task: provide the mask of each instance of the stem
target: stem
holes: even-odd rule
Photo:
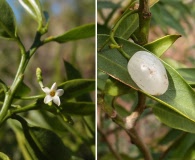
[[[126,130],[127,133],[135,144],[140,150],[143,154],[145,160],[153,160],[153,159],[148,148],[145,144],[141,138],[137,133],[137,131],[133,128],[129,130]]]
[[[17,42],[20,48],[21,54],[21,60],[19,66],[12,84],[9,90],[7,90],[5,94],[4,103],[0,112],[0,126],[6,119],[6,115],[8,114],[8,110],[11,105],[15,93],[18,88],[18,87],[23,80],[24,72],[29,61],[31,57],[35,52],[38,48],[38,47],[42,45],[41,41],[40,40],[41,35],[38,31],[35,37],[35,39],[32,46],[29,51],[26,52],[25,48],[22,43],[19,37],[17,35]]]
[[[146,97],[143,93],[139,92],[138,93],[138,103],[136,107],[136,110],[131,113],[131,115],[127,116],[126,119],[126,128],[129,129],[133,129],[131,128],[135,127],[135,126],[137,120],[140,116],[144,110],[145,109],[145,105]]]
[[[8,88],[6,84],[1,80],[0,79],[0,84],[2,87],[4,92],[6,93],[8,90]]]
[[[126,52],[125,53],[121,46],[117,43],[114,37],[117,29],[123,20],[127,17],[133,14],[137,13],[137,10],[134,10],[130,12],[121,17],[121,19],[119,19],[119,20],[115,25],[111,31],[110,35],[110,39],[114,45],[119,46],[118,48],[117,46],[118,51],[126,58],[127,58],[129,61],[130,57]]]
[[[104,99],[104,95],[98,95],[98,106],[102,107],[101,108],[113,121],[114,122],[120,126],[120,127],[124,129],[129,136],[137,147],[138,147],[143,154],[145,159],[146,160],[152,160],[152,157],[149,150],[142,140],[139,136],[134,128],[128,129],[126,127],[126,123],[117,113],[113,108],[105,103]],[[141,99],[139,103],[137,103],[141,106],[138,108],[144,108],[142,107],[145,102],[144,97],[145,96],[141,94],[140,96],[143,98],[141,102]]]
[[[14,98],[24,100],[31,100],[43,98],[46,96],[44,95],[36,95],[36,96],[22,97],[18,96],[14,96]]]
[[[107,135],[99,128],[101,127],[97,127],[98,132],[100,133],[102,137],[105,141],[108,146],[108,147],[113,155],[114,155],[117,160],[122,160],[121,155],[120,157],[120,153],[119,155],[118,152],[116,152],[112,146],[112,143],[111,145],[107,137]]]
[[[24,107],[12,110],[9,112],[8,116],[10,116],[14,114],[19,113],[25,112],[31,110],[35,110],[39,108],[36,104],[37,103],[34,103],[27,106],[24,106]]]
[[[139,3],[138,13],[139,17],[139,27],[136,31],[135,33],[136,39],[134,39],[135,41],[135,43],[142,45],[147,44],[148,40],[149,30],[150,26],[151,14],[149,6],[149,1],[147,0],[140,0]]]

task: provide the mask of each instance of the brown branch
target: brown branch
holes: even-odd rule
[[[132,141],[140,150],[143,153],[145,160],[152,160],[152,157],[147,147],[139,136],[134,128],[127,129],[126,126],[126,121],[124,121],[112,107],[105,103],[104,99],[104,95],[98,95],[98,106],[106,113],[107,113],[110,118],[117,124],[126,131],[126,132],[130,137]],[[139,100],[138,105],[136,110],[141,114],[142,113],[144,109],[145,99],[145,95],[144,95],[141,93],[139,93]]]
[[[105,141],[108,146],[108,147],[111,152],[115,157],[117,160],[122,160],[122,159],[119,153],[116,151],[114,149],[110,143],[108,139],[106,134],[104,133],[100,127],[97,127],[98,132],[100,133],[102,137]]]
[[[127,129],[132,129],[135,125],[137,120],[140,116],[144,110],[145,109],[145,105],[146,97],[143,93],[139,92],[138,93],[138,103],[136,107],[136,110],[135,111],[130,114],[132,115],[130,115],[125,118],[125,125]]]

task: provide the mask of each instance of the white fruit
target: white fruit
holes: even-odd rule
[[[152,54],[148,52],[144,51],[138,51],[132,56],[128,63],[128,64],[127,68],[130,75],[133,80],[137,85],[139,87],[145,92],[146,92],[152,95],[161,95],[163,94],[167,91],[169,83],[167,75],[165,68],[160,60]]]

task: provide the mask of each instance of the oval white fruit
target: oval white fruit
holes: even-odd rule
[[[145,92],[146,92],[152,95],[161,95],[165,93],[167,91],[169,83],[165,67],[164,66],[160,60],[152,54],[148,52],[144,51],[138,51],[130,58],[127,68],[130,75],[133,80],[137,85],[139,87]]]

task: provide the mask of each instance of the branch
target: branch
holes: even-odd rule
[[[111,152],[116,158],[117,160],[121,160],[123,159],[119,156],[121,155],[117,153],[119,152],[116,152],[110,143],[106,135],[100,128],[101,127],[97,127],[98,132],[100,133],[102,137],[105,141],[109,148]]]
[[[104,99],[104,95],[103,94],[99,94],[101,95],[98,95],[98,105],[113,121],[114,122],[126,131],[126,132],[130,137],[132,141],[140,150],[143,154],[145,159],[148,160],[152,160],[152,157],[147,147],[139,136],[134,128],[128,129],[126,127],[126,121],[124,121],[112,107],[105,103]],[[143,94],[142,93],[139,95],[141,98],[138,104],[138,108],[137,111],[139,111],[141,115],[142,110],[143,112],[144,107],[143,107],[145,103],[145,99]]]
[[[125,125],[127,129],[132,129],[135,125],[137,120],[140,116],[144,110],[145,109],[145,105],[146,97],[143,93],[139,92],[138,93],[138,103],[136,108],[134,112],[131,113],[131,115],[127,116],[125,120],[126,125],[125,123]]]
[[[150,26],[151,14],[149,6],[149,4],[148,0],[140,0],[139,3],[138,13],[139,17],[139,28],[136,30],[134,35],[133,35],[135,43],[140,44],[138,45],[143,45],[148,43],[148,39],[149,31]]]

